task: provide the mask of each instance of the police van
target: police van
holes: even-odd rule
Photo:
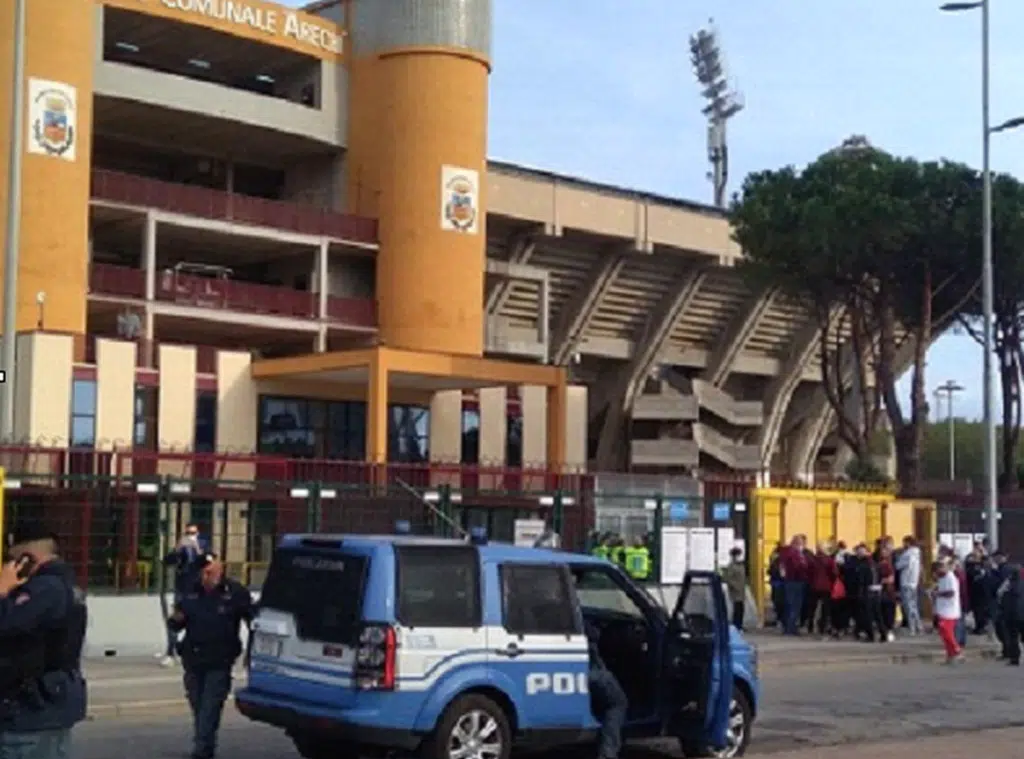
[[[746,751],[757,710],[758,688],[755,650],[730,626],[724,589],[714,573],[692,572],[686,576],[675,609],[667,610],[614,564],[591,556],[501,544],[403,536],[293,535],[281,540],[264,584],[249,646],[247,685],[236,694],[237,709],[249,719],[283,728],[306,759],[418,753],[428,759],[508,759],[513,748],[548,749],[594,742],[599,725],[591,711],[585,621],[600,630],[600,654],[630,699],[624,739],[675,736],[688,756],[739,757]]]

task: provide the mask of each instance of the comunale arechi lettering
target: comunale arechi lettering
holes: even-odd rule
[[[306,20],[298,12],[251,5],[241,0],[161,0],[162,4],[170,9],[252,28],[273,36],[281,36],[291,38],[319,49],[338,53],[342,52],[343,38],[325,26]]]

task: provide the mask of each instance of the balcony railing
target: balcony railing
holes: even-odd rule
[[[181,274],[171,271],[158,273],[156,284],[156,300],[199,308],[295,318],[314,319],[318,317],[318,296],[314,293],[289,288]],[[141,299],[145,297],[145,273],[138,269],[107,264],[95,263],[90,268],[90,293],[123,298]],[[371,328],[376,327],[376,305],[374,299],[329,297],[327,307],[327,319],[348,325]]]
[[[90,195],[93,199],[127,205],[150,208],[213,220],[265,227],[368,244],[377,244],[377,222],[373,219],[344,214],[295,203],[264,199],[193,186],[172,183],[129,174],[104,170],[93,170]]]
[[[159,341],[140,338],[133,341],[136,347],[136,367],[142,369],[159,370],[159,345],[184,345],[170,341]],[[75,355],[77,362],[94,366],[97,362],[97,340],[104,339],[124,341],[123,337],[115,335],[99,334],[76,335]],[[217,374],[217,351],[231,349],[208,345],[189,344],[185,347],[195,348],[196,354],[196,372],[200,374]]]
[[[95,263],[90,266],[89,277],[89,292],[95,294],[126,298],[139,299],[145,299],[145,272],[139,269],[107,264]]]
[[[310,292],[226,279],[219,279],[182,274],[166,270],[157,276],[156,298],[160,301],[201,308],[234,311],[254,314],[304,318],[317,318],[316,294]]]

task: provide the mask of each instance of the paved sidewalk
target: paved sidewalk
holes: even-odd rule
[[[819,639],[813,636],[786,637],[771,629],[747,632],[746,638],[758,648],[761,670],[773,669],[844,668],[873,664],[903,664],[917,662],[937,662],[946,658],[941,644],[935,635],[929,634],[914,638],[898,636],[893,643],[868,643],[849,640]],[[990,659],[998,655],[999,645],[983,636],[970,636],[963,652],[967,660]]]
[[[817,747],[769,754],[774,759],[848,759],[852,756],[869,754],[872,759],[918,759],[923,756],[932,759],[961,759],[972,756],[983,756],[987,759],[1018,759],[1022,754],[1021,746],[1024,741],[1024,729],[1011,729],[961,733],[894,742],[862,744],[855,748],[848,745]],[[757,754],[756,743],[752,748],[752,754]]]

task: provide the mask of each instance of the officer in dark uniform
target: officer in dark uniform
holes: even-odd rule
[[[250,623],[253,615],[252,598],[247,588],[225,576],[223,565],[215,556],[207,554],[200,558],[200,579],[176,604],[168,624],[176,631],[185,632],[179,651],[184,670],[184,687],[193,716],[194,732],[192,759],[213,759],[224,704],[231,691],[232,667],[242,652],[240,622]]]
[[[614,674],[607,668],[600,654],[599,648],[600,632],[597,627],[589,623],[585,623],[585,631],[588,641],[588,649],[590,658],[588,679],[593,713],[601,725],[598,741],[598,759],[618,759],[622,744],[622,730],[625,724],[628,710],[628,698]]]
[[[81,656],[85,638],[87,615],[83,594],[76,588],[72,569],[57,557],[57,542],[54,535],[39,531],[29,531],[17,536],[0,570],[0,759],[65,759],[70,753],[71,728],[86,717],[86,686],[81,671]]]

